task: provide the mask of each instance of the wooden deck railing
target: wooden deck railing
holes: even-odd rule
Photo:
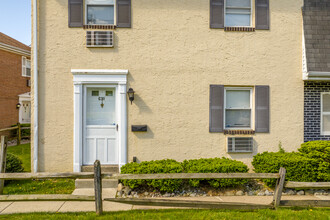
[[[132,199],[106,198],[103,200],[114,202],[138,205],[177,207],[205,208],[214,209],[255,209],[274,208],[276,209],[280,206],[307,206],[330,207],[330,200],[281,200],[282,191],[284,187],[291,188],[330,188],[330,182],[320,183],[285,182],[285,176],[286,172],[285,168],[280,168],[279,173],[179,173],[157,174],[121,174],[101,173],[101,166],[100,161],[96,160],[94,164],[94,173],[82,173],[0,173],[0,179],[3,184],[3,180],[49,179],[53,178],[90,179],[94,179],[94,196],[60,195],[4,195],[0,196],[0,201],[95,201],[95,205],[96,213],[100,215],[103,211],[102,188],[102,179],[132,180],[163,179],[271,179],[277,179],[273,201],[271,204],[228,203],[220,202],[191,201],[156,199]],[[6,138],[1,136],[0,164],[4,164],[6,152]]]

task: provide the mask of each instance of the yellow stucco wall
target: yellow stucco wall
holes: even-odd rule
[[[303,141],[303,110],[302,51],[302,0],[270,0],[271,19],[271,31],[258,30],[254,32],[226,32],[222,29],[209,29],[209,0],[132,0],[132,29],[115,29],[115,47],[111,49],[90,49],[85,46],[85,31],[81,28],[68,28],[68,0],[39,1],[39,160],[39,171],[73,171],[73,80],[71,69],[129,69],[128,88],[132,87],[137,92],[132,106],[128,103],[128,158],[130,162],[135,155],[139,161],[172,158],[180,161],[192,158],[228,157],[241,160],[249,164],[254,154],[264,151],[278,151],[279,140],[287,151],[296,150]],[[254,134],[255,150],[253,154],[226,154],[226,136],[222,133],[209,133],[209,84],[238,85],[250,86],[259,85],[269,85],[271,95],[270,134]],[[134,124],[147,124],[149,131],[145,133],[131,133],[130,126]]]

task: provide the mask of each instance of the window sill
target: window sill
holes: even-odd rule
[[[99,29],[108,30],[112,30],[116,29],[116,26],[114,25],[93,25],[87,24],[89,25],[83,25],[83,28],[86,29]]]
[[[255,28],[253,27],[224,27],[225,32],[226,31],[239,32],[255,32]]]
[[[240,130],[238,129],[234,130],[230,130],[226,129],[228,130],[224,130],[224,134],[227,135],[254,135],[255,133],[255,131],[253,130]]]

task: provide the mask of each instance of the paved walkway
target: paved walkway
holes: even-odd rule
[[[24,213],[39,212],[55,212],[59,213],[72,212],[95,212],[95,202],[0,202],[0,214]],[[261,204],[268,204],[272,202],[273,196],[221,196],[217,197],[190,197],[168,198],[165,199],[187,200],[210,201],[233,202],[239,202]],[[104,201],[103,205],[104,211],[120,211],[142,209],[167,209],[170,207],[161,207],[139,206],[124,204],[117,203]],[[330,196],[282,196],[282,200],[330,200]],[[111,192],[104,192],[106,193],[111,194]]]

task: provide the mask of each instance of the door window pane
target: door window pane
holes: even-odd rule
[[[87,91],[86,115],[86,124],[89,125],[113,125],[116,123],[115,106],[115,97],[113,96],[106,96],[106,90],[104,89],[100,89],[96,90],[95,88],[88,88]],[[92,93],[96,94],[95,91],[98,91],[99,95],[94,97]],[[114,93],[114,90],[111,91]]]
[[[88,5],[87,8],[87,23],[90,24],[114,24],[114,6],[112,5],[105,6],[97,5],[92,5],[94,6]]]

